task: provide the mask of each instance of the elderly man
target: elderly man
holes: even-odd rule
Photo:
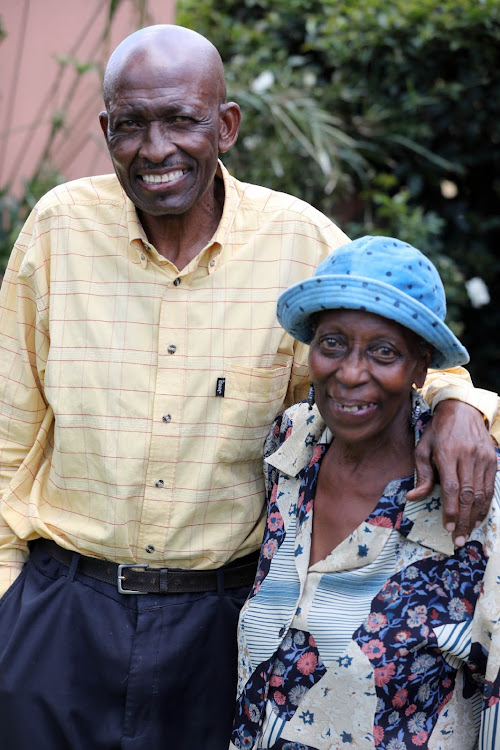
[[[222,63],[216,49],[202,36],[181,27],[157,26],[131,34],[112,54],[104,79],[105,111],[99,116],[116,174],[83,179],[55,188],[40,201],[19,235],[2,288],[0,303],[0,593],[6,592],[0,604],[0,744],[3,750],[96,750],[158,748],[223,750],[228,744],[235,691],[235,631],[238,613],[252,582],[264,522],[261,456],[265,435],[279,409],[303,396],[307,387],[306,350],[280,329],[275,316],[276,297],[284,288],[311,275],[318,263],[347,237],[325,217],[298,199],[234,180],[217,160],[236,143],[240,120],[238,104],[226,101]],[[464,506],[456,532],[458,544],[489,503],[494,473],[491,444],[482,415],[492,422],[496,412],[496,396],[470,388],[464,372],[435,374],[425,393],[438,406],[433,429],[422,441],[418,496],[424,494],[437,464],[446,492],[445,523],[455,523],[459,498]],[[446,449],[450,429],[454,431],[455,461]]]

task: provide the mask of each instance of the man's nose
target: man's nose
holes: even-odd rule
[[[149,161],[156,163],[161,163],[168,156],[172,155],[177,150],[177,146],[173,143],[170,131],[166,123],[155,121],[150,123],[141,146],[140,155]]]

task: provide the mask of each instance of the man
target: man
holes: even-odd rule
[[[235,631],[238,613],[251,583],[263,527],[262,445],[271,422],[283,405],[302,398],[307,388],[306,350],[282,331],[275,318],[276,297],[285,287],[310,275],[322,258],[347,239],[327,218],[302,201],[232,179],[217,159],[236,142],[240,120],[239,106],[226,100],[223,67],[217,51],[204,37],[181,27],[159,26],[138,31],[122,42],[111,56],[104,79],[105,111],[99,116],[116,174],[84,179],[55,188],[39,202],[17,241],[1,291],[0,424],[1,497],[0,510],[0,622],[0,743],[2,750],[148,748],[223,750],[228,744],[235,689]],[[481,412],[492,422],[496,411],[496,396],[471,389],[460,374],[434,375],[446,385],[445,397],[468,400],[476,409],[452,399],[438,405],[434,431],[423,441],[420,495],[432,481],[430,453],[448,491],[446,523],[454,523],[458,496],[466,507],[455,533],[463,535],[484,512],[492,493],[491,446]],[[444,452],[450,428],[456,430],[458,463]],[[477,495],[476,511],[470,512],[472,495]]]

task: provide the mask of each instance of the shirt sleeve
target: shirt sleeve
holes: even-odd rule
[[[37,460],[37,439],[47,415],[47,406],[43,393],[43,382],[48,351],[48,326],[45,320],[48,296],[47,263],[41,247],[35,239],[36,231],[35,212],[26,223],[13,250],[0,291],[0,595],[2,595],[19,574],[28,556],[27,543],[18,537],[8,522],[9,512],[9,494],[16,491],[13,487],[16,474],[31,470]],[[27,252],[31,252],[31,263],[27,261]]]
[[[445,370],[429,370],[428,375],[421,392],[423,397],[433,410],[444,399],[455,399],[473,406],[483,414],[489,426],[490,433],[498,444],[500,440],[500,415],[498,411],[499,400],[496,393],[474,387],[468,372],[462,366]]]
[[[308,360],[309,346],[295,341],[294,355],[289,385],[284,405],[285,409],[296,403],[306,399],[310,383]]]

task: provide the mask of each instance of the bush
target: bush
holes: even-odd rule
[[[500,284],[500,258],[496,251],[500,236],[500,218],[497,208],[500,195],[500,77],[500,2],[493,0],[471,3],[465,0],[178,0],[178,22],[205,34],[218,47],[226,66],[229,96],[242,103],[244,118],[239,143],[223,160],[240,179],[257,182],[303,197],[336,220],[352,237],[366,232],[395,234],[419,247],[437,263],[444,277],[449,303],[449,321],[461,335],[472,356],[471,371],[477,384],[497,390],[500,373],[500,344],[496,332],[500,324],[500,313],[492,303],[476,311],[469,303],[463,278],[484,277],[492,293]]]

